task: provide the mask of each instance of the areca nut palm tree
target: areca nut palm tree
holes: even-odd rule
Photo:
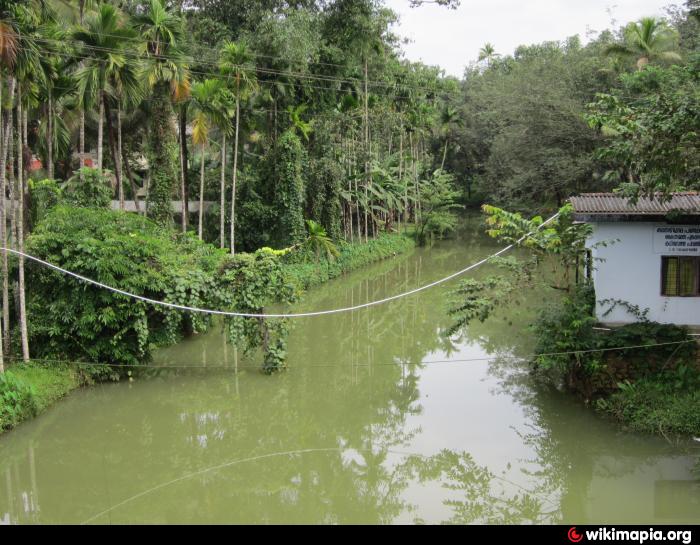
[[[198,235],[201,241],[203,237],[203,218],[205,183],[205,152],[210,136],[210,130],[214,127],[220,128],[225,136],[230,129],[230,123],[231,107],[227,100],[225,85],[221,79],[208,79],[194,84],[191,89],[191,105],[193,113],[193,143],[200,147],[200,171],[199,212]],[[225,161],[225,154],[221,158]],[[225,141],[221,148],[225,147]]]
[[[128,56],[126,49],[135,37],[135,32],[125,24],[121,13],[112,4],[102,4],[97,12],[89,15],[84,22],[73,33],[73,39],[80,43],[79,51],[84,60],[76,72],[79,88],[79,94],[82,108],[95,106],[99,109],[97,147],[97,168],[101,170],[103,166],[103,151],[105,108],[108,95],[116,95],[113,84],[118,81],[131,87],[136,79],[134,72],[132,61]]]
[[[149,0],[145,11],[133,18],[133,23],[143,41],[139,48],[143,60],[146,80],[151,90],[151,114],[149,130],[148,158],[150,177],[148,196],[148,214],[153,220],[162,225],[170,225],[172,221],[171,200],[177,178],[177,153],[172,100],[179,101],[189,94],[190,88],[189,62],[183,50],[185,43],[184,21],[165,0]]]
[[[256,92],[258,87],[256,73],[252,55],[245,42],[227,42],[223,47],[220,56],[219,68],[221,73],[226,79],[235,99],[235,118],[232,191],[231,204],[230,245],[231,254],[235,256],[235,209],[238,163],[238,156],[240,125],[241,102],[247,99]]]

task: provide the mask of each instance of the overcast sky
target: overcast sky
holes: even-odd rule
[[[510,54],[518,45],[537,43],[550,40],[561,40],[578,33],[584,41],[589,30],[600,31],[611,27],[611,16],[618,26],[645,16],[664,14],[664,7],[672,3],[682,3],[682,0],[586,0],[461,0],[461,6],[456,10],[430,5],[417,8],[409,8],[409,0],[386,0],[387,4],[400,15],[401,19],[398,27],[393,31],[412,42],[402,46],[408,59],[443,67],[449,75],[461,76],[466,65],[477,59],[479,49],[487,42],[494,43],[497,53]]]

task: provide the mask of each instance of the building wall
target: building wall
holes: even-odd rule
[[[617,222],[613,223],[593,223],[594,231],[589,243],[593,253],[595,269],[593,273],[597,302],[596,315],[601,322],[611,324],[622,324],[637,321],[623,306],[618,306],[608,315],[604,316],[610,305],[602,305],[600,301],[610,299],[626,301],[643,309],[649,308],[648,319],[662,323],[672,323],[683,325],[700,326],[700,297],[665,297],[661,295],[661,259],[663,255],[678,255],[659,250],[659,244],[654,242],[656,227],[669,227],[663,223],[634,223]],[[608,242],[607,247],[592,248],[600,242]]]

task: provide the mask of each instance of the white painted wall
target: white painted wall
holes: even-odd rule
[[[665,297],[661,295],[661,255],[678,255],[660,253],[654,246],[655,227],[669,227],[665,223],[617,222],[615,223],[593,223],[593,234],[589,241],[589,245],[592,249],[595,269],[593,273],[597,302],[596,314],[601,323],[616,324],[630,323],[637,320],[624,307],[618,306],[607,316],[602,315],[609,309],[609,305],[601,305],[600,301],[607,299],[624,300],[643,309],[649,308],[648,319],[662,323],[672,323],[683,325],[700,326],[700,297]],[[608,247],[592,248],[599,242],[609,242]]]

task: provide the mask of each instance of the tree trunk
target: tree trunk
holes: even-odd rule
[[[446,138],[443,155],[441,165],[441,170],[444,170],[444,166],[446,159],[448,148],[449,139]]]
[[[22,100],[21,82],[17,86],[18,130],[17,170],[18,182],[18,198],[17,215],[18,247],[20,252],[24,252],[24,183],[23,146],[24,142],[23,137],[22,121],[23,117],[21,100]],[[21,341],[23,361],[28,363],[29,359],[29,351],[26,310],[25,297],[25,281],[24,258],[21,254],[19,260],[19,305]]]
[[[174,114],[170,97],[170,89],[167,83],[159,82],[154,87],[151,100],[151,114],[149,119],[148,150],[149,173],[148,180],[148,205],[147,210],[148,216],[161,226],[173,227],[172,198],[177,186],[178,171],[176,158],[171,155],[170,150],[177,146],[176,135],[172,125],[172,119]]]
[[[179,114],[179,132],[180,140],[179,144],[180,166],[180,178],[181,188],[180,192],[182,208],[181,225],[182,232],[186,234],[189,217],[189,213],[187,189],[187,154],[188,156],[186,134],[187,116],[186,105],[182,105]]]
[[[85,114],[84,105],[79,105],[80,117],[79,144],[79,152],[80,154],[79,163],[81,171],[80,176],[81,183],[84,181],[84,176],[82,170],[85,166],[85,162],[84,158],[85,154]],[[79,15],[80,25],[82,26],[84,22],[84,18],[85,0],[79,0]]]
[[[121,109],[121,105],[119,101],[117,101],[117,161],[116,161],[118,173],[118,184],[119,204],[120,210],[125,210],[125,202],[123,183],[123,176],[122,167],[123,163],[122,142],[122,132]],[[133,199],[136,199],[135,194]]]
[[[239,93],[240,89],[238,87],[236,97],[236,113],[235,136],[234,145],[233,168],[233,179],[231,205],[231,217],[230,234],[231,254],[235,256],[235,209],[236,195],[237,177],[238,155],[239,136],[240,116],[240,106]]]
[[[367,60],[365,57],[364,66],[364,135],[365,171],[365,203],[364,218],[365,240],[367,244],[368,238],[368,212],[369,202],[368,187],[370,182],[369,153],[369,125],[368,102],[368,65]]]
[[[221,155],[221,170],[220,193],[220,248],[225,248],[225,195],[226,155],[226,135],[222,134]]]
[[[99,98],[99,111],[98,130],[97,167],[101,173],[103,169],[103,142],[104,120],[105,115],[104,108],[104,95],[103,91],[100,91]]]
[[[12,109],[10,108],[6,119],[2,114],[2,99],[0,98],[0,143],[2,147],[0,151],[0,204],[2,208],[0,215],[0,242],[3,248],[8,248],[7,221],[8,217],[7,202],[7,163],[9,148],[12,144],[11,135],[13,122]],[[3,347],[5,351],[9,351],[10,343],[9,298],[9,267],[7,251],[2,251],[2,326]],[[14,92],[14,79],[11,79],[9,87],[10,100]],[[0,97],[2,90],[2,81],[0,81]]]
[[[111,106],[109,104],[105,95],[103,93],[102,98],[103,103],[102,108],[105,113],[107,127],[108,139],[112,160],[115,166],[115,174],[117,181],[117,185],[119,189],[120,209],[123,209],[123,193],[121,179],[121,166],[118,155],[118,149],[113,127]]]
[[[124,160],[122,154],[122,162],[127,176],[129,180],[131,189],[133,196],[137,213],[141,212],[140,205],[137,194],[137,190],[134,178],[130,166],[128,159]],[[121,156],[121,149],[120,154]]]
[[[5,249],[7,247],[6,226],[6,215],[5,208],[6,204],[5,181],[5,154],[4,127],[3,123],[4,119],[2,108],[2,90],[3,84],[2,75],[0,72],[0,139],[2,139],[2,147],[0,151],[0,243],[4,249],[3,252],[3,294],[5,289],[7,280],[5,273],[7,269],[7,252]],[[0,334],[0,373],[4,373],[4,355],[3,336]],[[8,325],[5,315],[6,304],[3,300],[2,330],[6,329]]]
[[[5,161],[5,165],[10,164],[10,176],[7,184],[10,198],[10,203],[13,204],[14,190],[13,192],[14,179],[13,174],[14,168],[13,164],[12,147],[14,145],[12,136],[14,128],[13,109],[14,108],[10,107],[4,135],[2,158]],[[9,275],[8,256],[7,252],[3,252],[3,292],[2,296],[3,306],[3,323],[4,327],[3,334],[4,347],[9,353],[10,347],[9,293]],[[14,206],[9,210],[5,206],[5,215],[7,218],[9,212],[10,224],[10,235],[14,234]],[[10,241],[9,239],[16,240],[14,236],[9,237],[6,231],[4,240],[6,248]],[[10,97],[12,98],[14,94],[14,78],[10,83]],[[3,177],[7,176],[6,168],[3,168],[2,173]]]
[[[53,149],[54,144],[53,125],[53,103],[51,90],[49,88],[48,93],[48,111],[47,134],[48,155],[47,159],[48,165],[48,179],[54,179],[54,172]]]
[[[80,180],[84,182],[84,176],[82,170],[85,166],[85,112],[83,107],[81,105],[80,110],[80,120],[79,143],[79,163],[81,171],[80,176]]]
[[[203,215],[204,201],[205,179],[205,146],[203,143],[201,146],[200,165],[200,180],[199,203],[199,213],[198,232],[198,236],[199,240],[203,240]]]

